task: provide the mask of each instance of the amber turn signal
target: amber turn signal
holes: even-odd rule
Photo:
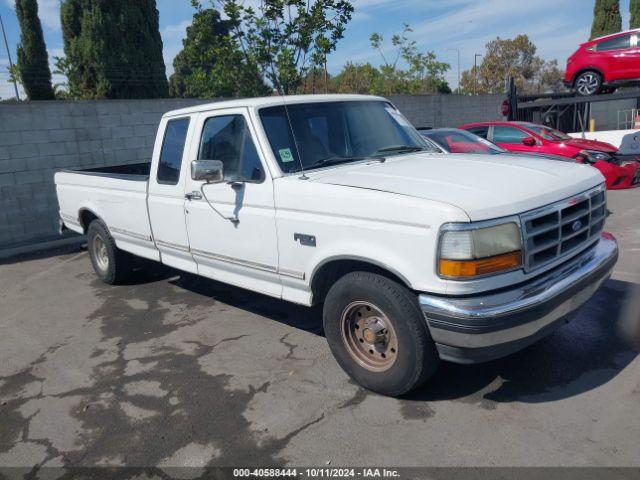
[[[517,251],[486,258],[473,260],[454,260],[440,259],[439,264],[439,272],[441,276],[452,278],[469,278],[513,269],[522,266],[522,256],[521,251]]]

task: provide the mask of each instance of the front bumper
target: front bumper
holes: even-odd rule
[[[618,258],[617,241],[609,234],[604,233],[598,243],[569,262],[526,283],[507,289],[471,297],[451,297],[423,294],[419,296],[420,305],[441,358],[458,363],[479,363],[508,355],[529,345],[549,334],[562,324],[585,303],[609,277]]]

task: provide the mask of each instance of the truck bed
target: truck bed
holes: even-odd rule
[[[152,238],[147,205],[148,181],[151,163],[141,163],[106,167],[72,170],[63,170],[54,175],[60,210],[60,216],[66,227],[79,233],[85,233],[93,217],[86,212],[90,212],[104,222],[119,247],[127,251],[147,258],[158,259],[159,255]]]

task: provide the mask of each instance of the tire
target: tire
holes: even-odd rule
[[[602,77],[597,71],[586,71],[577,76],[574,83],[575,92],[580,96],[589,96],[598,94],[602,88]]]
[[[339,279],[330,289],[325,300],[323,311],[323,323],[326,337],[334,357],[343,370],[358,384],[377,393],[390,396],[399,396],[423,384],[437,370],[439,359],[435,345],[429,334],[425,319],[419,307],[416,295],[403,286],[383,276],[368,272],[352,272]]]
[[[119,249],[118,249],[113,238],[102,221],[98,220],[94,220],[89,226],[87,234],[88,242],[88,250],[92,265],[97,276],[105,283],[113,285],[123,283],[130,275],[132,271],[132,255]]]

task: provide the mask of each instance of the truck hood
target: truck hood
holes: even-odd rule
[[[310,175],[310,181],[341,186],[381,191],[449,204],[464,210],[472,221],[496,218],[525,212],[574,195],[601,184],[604,180],[598,170],[589,166],[543,159],[508,155],[413,154],[391,158],[384,163],[376,162],[350,164],[316,172]]]

